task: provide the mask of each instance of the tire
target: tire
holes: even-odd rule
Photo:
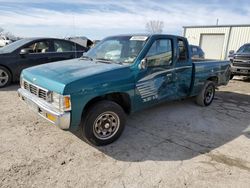
[[[92,107],[91,106],[85,115],[85,119],[84,117],[81,125],[82,129],[82,134],[85,140],[94,145],[99,146],[106,145],[111,143],[118,139],[121,135],[123,131],[125,126],[126,116],[124,111],[121,106],[116,103],[112,101],[111,101],[106,100],[95,103]]]
[[[197,97],[196,98],[196,103],[201,106],[209,106],[212,102],[214,98],[215,94],[215,83],[211,81],[207,81],[204,85],[201,91]]]
[[[232,80],[234,76],[232,73],[230,76],[230,80]]]
[[[0,88],[6,87],[7,86],[11,83],[12,77],[11,72],[10,74],[9,70],[4,67],[0,66]]]

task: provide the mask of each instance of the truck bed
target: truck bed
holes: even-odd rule
[[[192,91],[191,95],[193,96],[197,95],[206,80],[212,80],[216,82],[217,86],[224,85],[228,83],[230,76],[230,65],[229,61],[210,60],[206,59],[197,59],[193,61],[193,70],[192,87]]]

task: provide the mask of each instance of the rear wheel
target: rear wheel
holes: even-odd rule
[[[196,103],[201,106],[207,106],[211,104],[214,98],[215,94],[215,83],[211,81],[207,81],[204,85],[203,88],[200,93],[196,98]]]
[[[11,74],[8,69],[7,69],[4,67],[0,66],[0,88],[4,87],[10,84],[11,82]]]
[[[92,144],[97,145],[97,146],[110,144],[120,137],[124,129],[126,116],[121,106],[114,102],[105,100],[106,101],[100,101],[95,104],[88,110],[84,116],[82,123],[82,130],[83,136],[86,140]]]

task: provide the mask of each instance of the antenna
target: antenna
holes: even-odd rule
[[[73,34],[74,36],[72,37],[76,37],[76,33],[75,30],[76,32],[75,23],[75,16],[73,12]],[[73,41],[74,42],[75,50],[75,58],[77,58],[77,48],[76,43],[77,42]]]
[[[217,17],[216,22],[217,27],[219,23],[219,19]]]

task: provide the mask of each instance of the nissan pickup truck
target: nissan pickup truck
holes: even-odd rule
[[[230,75],[230,65],[229,61],[207,61],[205,60],[193,62],[191,58],[190,48],[187,39],[179,36],[159,34],[152,35],[122,35],[109,37],[104,39],[80,58],[41,65],[23,70],[20,79],[21,87],[18,91],[19,98],[23,101],[37,113],[52,123],[63,129],[73,130],[80,129],[84,139],[90,143],[96,145],[104,145],[109,144],[118,139],[124,130],[126,117],[127,115],[139,110],[167,101],[183,99],[189,97],[196,97],[197,104],[204,106],[210,105],[214,98],[216,86],[227,85]]]
[[[235,52],[232,50],[228,53],[230,53],[229,56],[231,63],[231,80],[235,75],[244,76],[250,76],[250,43],[246,43],[248,44],[245,44],[238,49],[237,52]]]

